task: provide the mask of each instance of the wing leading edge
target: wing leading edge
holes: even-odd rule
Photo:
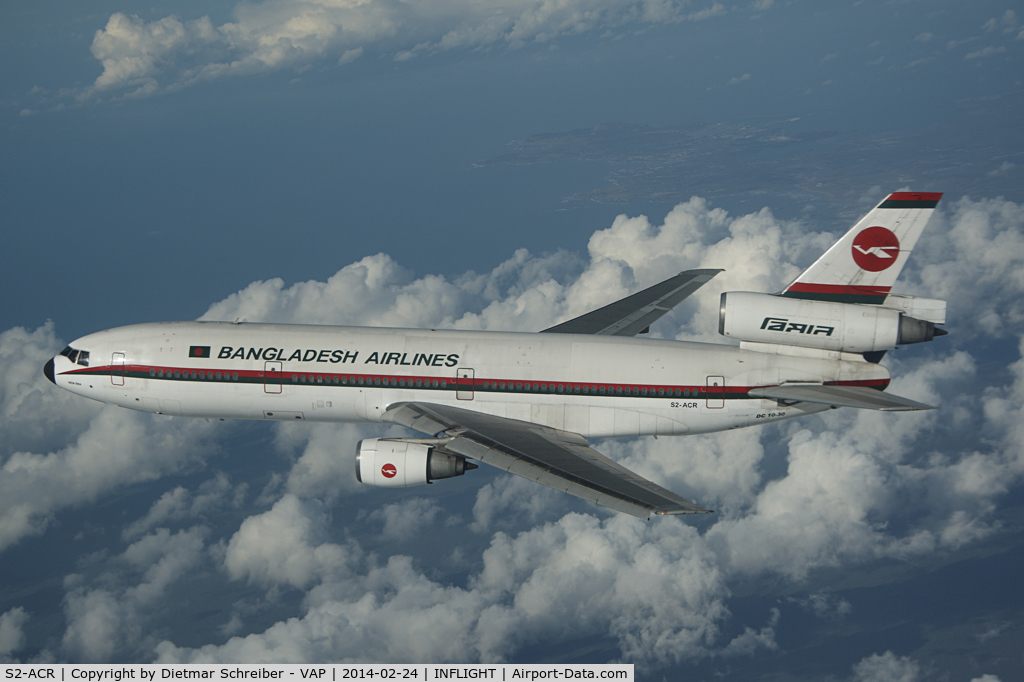
[[[443,449],[484,463],[612,509],[646,519],[652,514],[669,515],[711,512],[641,477],[591,448],[582,436],[532,423],[469,411],[460,408],[430,403],[405,402],[392,405],[382,416],[383,420],[402,425],[430,435],[442,434],[452,438]]]
[[[541,333],[554,333],[633,336],[642,332],[719,273],[722,269],[697,269],[684,271],[675,276],[613,303],[542,331]]]

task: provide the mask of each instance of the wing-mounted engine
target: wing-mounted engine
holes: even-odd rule
[[[356,478],[362,483],[384,487],[405,487],[427,484],[435,480],[464,475],[465,471],[478,468],[476,464],[468,461],[463,457],[442,452],[435,445],[448,441],[444,438],[440,441],[372,438],[360,441],[357,446],[356,463]]]
[[[743,341],[795,346],[853,353],[867,353],[894,349],[899,345],[925,342],[947,333],[934,325],[945,320],[945,301],[894,295],[894,306],[850,303],[792,298],[753,292],[726,292],[721,295],[719,330],[720,334]],[[904,311],[919,312],[928,319],[914,318]]]

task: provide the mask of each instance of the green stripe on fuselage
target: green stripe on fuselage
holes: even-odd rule
[[[871,304],[878,305],[884,303],[887,296],[886,294],[862,294],[797,292],[787,291],[780,294],[784,297],[809,300],[844,303]]]

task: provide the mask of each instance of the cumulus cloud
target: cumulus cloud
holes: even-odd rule
[[[0,432],[0,462],[6,462],[14,452],[57,448],[80,435],[101,409],[101,403],[81,399],[65,391],[53,391],[53,386],[42,374],[43,364],[57,353],[65,345],[56,335],[52,321],[32,331],[17,327],[0,333],[0,419],[4,420]]]
[[[990,177],[996,177],[1005,175],[1009,173],[1016,165],[1007,161],[1003,161],[999,167],[989,172],[988,175]]]
[[[195,527],[173,534],[166,529],[160,529],[132,544],[99,575],[90,580],[78,573],[65,578],[66,593],[64,603],[66,627],[61,646],[64,654],[72,660],[86,662],[103,662],[126,653],[135,658],[139,657],[138,647],[144,639],[144,627],[149,616],[165,596],[168,587],[204,560],[204,540],[207,530],[203,527]],[[124,575],[141,576],[141,581],[135,582]]]
[[[75,442],[56,451],[43,454],[16,452],[8,458],[0,472],[0,550],[7,548],[28,534],[42,533],[55,512],[68,507],[91,501],[119,486],[154,479],[199,461],[214,450],[208,439],[215,427],[199,420],[173,421],[109,407],[101,410]]]
[[[394,541],[408,540],[416,535],[420,531],[441,525],[442,509],[433,498],[414,498],[398,503],[388,504],[372,512],[367,516],[370,520],[382,523],[381,537],[387,540]]]
[[[901,286],[907,293],[943,299],[949,302],[948,317],[958,324],[957,337],[966,341],[980,333],[998,338],[1010,333],[1019,333],[1024,319],[1024,300],[1019,293],[1024,290],[1024,206],[1000,199],[972,200],[966,197],[947,204],[922,239],[901,279]]]
[[[848,410],[826,417],[829,429],[796,429],[787,437],[785,477],[764,481],[759,467],[765,454],[762,430],[743,430],[715,436],[602,443],[599,447],[639,472],[714,507],[721,515],[705,538],[719,555],[724,569],[743,575],[775,570],[797,581],[816,568],[886,556],[900,558],[961,546],[992,533],[997,528],[985,520],[996,496],[1021,475],[1011,447],[992,452],[953,452],[941,462],[926,458],[908,461],[904,455],[948,429],[951,435],[979,416],[979,404],[955,388],[975,381],[975,361],[967,351],[946,352],[937,360],[903,366],[895,353],[896,392],[943,407],[944,423],[937,414],[893,415]],[[696,198],[674,207],[659,226],[643,216],[619,216],[608,229],[595,232],[588,245],[589,262],[575,280],[559,283],[550,273],[569,269],[562,254],[536,259],[522,251],[488,275],[466,277],[453,282],[433,276],[414,281],[383,255],[346,268],[326,283],[258,283],[212,307],[206,318],[232,319],[240,314],[294,322],[316,310],[320,320],[350,320],[366,317],[390,324],[500,329],[537,329],[577,315],[691,267],[723,267],[727,270],[703,288],[653,333],[678,338],[719,341],[714,323],[722,290],[778,291],[837,236],[812,232],[797,223],[776,220],[768,210],[734,218]],[[947,299],[955,336],[967,342],[976,329],[996,335],[1019,331],[1024,321],[1020,292],[1024,290],[1024,209],[1010,201],[965,199],[945,204],[904,275],[903,292]],[[538,523],[559,510],[557,497],[525,482],[499,480],[480,489],[474,511],[473,529],[483,533],[512,511]],[[982,403],[993,427],[1015,439],[1012,387],[1006,387]],[[924,493],[917,508],[901,507],[917,521],[903,537],[886,530],[882,520],[905,501],[908,488]],[[420,295],[436,304],[426,310],[410,303]],[[333,291],[361,291],[362,296],[343,296]],[[929,506],[941,498],[954,504]]]
[[[367,487],[359,484],[355,476],[354,455],[357,443],[364,438],[382,436],[389,431],[364,425],[350,424],[318,424],[314,425],[284,422],[277,427],[275,442],[280,452],[293,456],[300,453],[283,482],[286,491],[304,498],[315,498],[330,502],[341,496],[367,492]]]
[[[21,649],[25,643],[23,628],[30,617],[23,607],[16,607],[0,615],[0,662],[14,662],[11,655]]]
[[[247,518],[228,543],[223,566],[233,580],[246,579],[250,582],[266,585],[282,584],[304,589],[324,575],[343,568],[353,552],[351,548],[323,541],[325,536],[326,514],[322,504],[312,500],[301,500],[293,494],[285,494],[269,511]]]
[[[916,682],[920,677],[920,665],[914,660],[908,657],[897,656],[890,651],[880,654],[874,654],[863,659],[854,666],[851,682]]]
[[[262,661],[293,661],[329,658],[345,661],[463,661],[467,659],[502,661],[519,647],[548,638],[598,634],[617,638],[626,660],[675,662],[709,655],[720,638],[719,623],[728,615],[723,601],[727,593],[711,554],[704,549],[695,530],[678,521],[649,525],[621,515],[601,521],[589,515],[568,514],[557,521],[515,535],[496,534],[482,557],[484,565],[465,588],[439,584],[416,571],[408,557],[391,556],[384,565],[372,565],[355,575],[344,570],[332,574],[307,595],[308,611],[303,617],[278,623],[265,632],[231,639],[225,645],[188,649],[164,641],[157,648],[159,662]],[[735,646],[747,651],[755,638],[765,647],[770,634],[758,630]]]
[[[201,518],[206,514],[226,506],[240,507],[249,486],[244,483],[232,487],[228,476],[220,472],[216,477],[202,483],[194,494],[183,487],[178,486],[162,495],[151,507],[147,514],[122,530],[122,536],[125,540],[137,537],[157,526],[172,521]]]
[[[0,334],[0,440],[3,450],[0,471],[0,552],[27,535],[43,532],[55,512],[96,499],[118,486],[154,479],[200,461],[215,450],[210,440],[217,426],[196,420],[180,421],[101,405],[57,389],[42,376],[41,367],[62,345],[54,334],[51,323],[31,332],[17,327]]]
[[[393,56],[398,62],[431,52],[502,45],[514,48],[531,43],[548,43],[560,37],[628,25],[647,25],[701,20],[726,13],[724,6],[717,2],[693,9],[688,2],[667,2],[663,0],[605,0],[601,2],[525,0],[479,3],[468,0],[434,0],[418,3],[367,2],[363,0],[268,0],[258,4],[239,4],[234,9],[235,20],[216,27],[208,17],[185,21],[173,16],[151,21],[116,12],[94,36],[91,52],[104,68],[91,87],[78,94],[82,99],[107,93],[136,98],[226,76],[264,73],[286,68],[299,68],[331,58],[341,65],[350,63],[369,50]]]
[[[438,577],[413,557],[377,555],[332,527],[331,506],[353,491],[351,451],[359,438],[383,433],[360,425],[275,425],[275,446],[291,459],[290,470],[264,493],[270,507],[252,514],[217,544],[216,559],[229,581],[304,592],[300,613],[253,634],[192,648],[170,639],[155,647],[161,662],[354,660],[501,661],[535,644],[590,636],[612,638],[624,660],[650,666],[772,650],[786,609],[805,609],[824,619],[848,615],[850,603],[825,591],[781,604],[757,623],[735,622],[727,609],[731,584],[756,578],[798,585],[819,568],[904,560],[954,550],[1000,531],[993,517],[998,501],[1024,478],[1024,308],[1024,207],[1006,200],[946,199],[919,245],[900,282],[900,292],[948,299],[951,335],[922,348],[890,353],[894,392],[940,406],[940,411],[893,415],[843,409],[789,424],[703,436],[600,442],[597,447],[640,473],[717,510],[700,530],[676,518],[642,522],[595,508],[519,478],[501,475],[477,491],[469,544],[456,547],[472,569],[458,586]],[[384,254],[347,266],[326,282],[257,282],[211,307],[204,319],[534,330],[563,321],[691,267],[725,267],[725,271],[655,327],[654,336],[714,341],[721,290],[778,291],[838,237],[762,211],[735,217],[696,197],[673,208],[661,221],[623,215],[591,237],[584,257],[561,252],[538,257],[521,250],[492,272],[415,278]],[[124,532],[127,539],[141,538],[117,560],[134,579],[129,586],[69,579],[64,651],[86,660],[106,660],[140,643],[138,630],[184,569],[162,550],[179,541],[184,557],[196,557],[206,537],[198,530],[184,538],[163,527],[229,503],[238,489],[218,475],[194,491],[172,488]],[[363,518],[397,541],[451,521],[442,502],[428,496],[395,501],[379,496]],[[851,679],[916,679],[920,666],[888,651],[858,662]],[[994,382],[975,354],[999,338],[1016,340],[1013,360]],[[151,443],[190,431],[194,422],[173,419],[174,432],[128,412],[125,424]],[[86,490],[95,497],[136,475],[130,442],[108,448],[129,462]],[[85,433],[123,427],[106,408],[69,426]],[[25,349],[60,345],[44,331],[35,342],[22,330],[8,346]],[[182,461],[168,455],[152,474],[170,471]],[[33,391],[11,391],[9,405],[23,404]],[[35,517],[46,519],[59,503],[43,502]],[[205,436],[201,429],[184,441],[194,448]],[[233,618],[224,635],[243,627]],[[52,473],[46,485],[69,480]]]

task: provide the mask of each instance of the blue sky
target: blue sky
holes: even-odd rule
[[[202,658],[401,659],[399,622],[426,623],[446,607],[465,628],[444,633],[470,644],[429,650],[443,660],[633,660],[649,678],[816,679],[970,679],[1020,675],[1021,593],[1008,568],[1019,558],[1021,353],[1021,105],[1024,14],[1007,2],[501,3],[137,3],[111,2],[5,4],[0,72],[2,261],[0,490],[22,491],[0,507],[0,655],[19,660],[178,660]],[[626,293],[685,267],[726,267],[726,276],[654,330],[662,336],[715,341],[717,293],[725,288],[774,291],[885,193],[903,188],[947,193],[903,277],[903,291],[950,300],[950,337],[889,356],[905,395],[942,406],[932,416],[836,414],[787,426],[709,437],[599,444],[601,450],[721,511],[711,520],[636,524],[483,471],[428,491],[368,492],[350,481],[352,445],[380,429],[192,422],[125,413],[55,394],[38,369],[64,342],[98,329],[143,321],[197,318],[538,330],[605,296]],[[601,601],[584,586],[552,583],[555,567],[600,554],[608,571],[597,582],[640,573],[674,597],[671,608],[621,593]],[[637,130],[620,149],[598,133],[581,156],[555,144],[550,160],[522,155],[523,141],[613,124]],[[651,131],[703,130],[685,143],[702,154],[679,165],[643,143]],[[565,595],[563,624],[528,606],[550,589]],[[731,152],[711,128],[753,131],[751,147]],[[638,178],[619,203],[572,197],[623,186],[623,177]],[[681,186],[670,199],[647,190],[658,176]],[[416,610],[390,596],[405,590],[435,610]],[[935,594],[969,594],[937,612]],[[254,547],[260,529],[285,543]],[[354,646],[353,631],[378,633]]]

